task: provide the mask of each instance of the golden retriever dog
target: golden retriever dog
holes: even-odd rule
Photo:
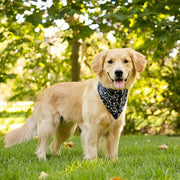
[[[68,82],[56,84],[45,90],[36,100],[33,114],[27,120],[23,126],[10,132],[6,135],[4,140],[6,148],[29,140],[38,135],[38,144],[36,153],[39,159],[46,159],[46,154],[48,143],[51,137],[54,136],[51,148],[52,153],[59,154],[61,146],[74,132],[78,123],[82,131],[81,134],[81,139],[83,146],[84,158],[89,159],[97,158],[97,148],[100,137],[104,137],[104,149],[106,158],[118,158],[118,147],[120,135],[125,123],[125,114],[129,90],[133,85],[138,74],[144,71],[146,60],[144,56],[135,50],[128,48],[123,48],[121,49],[113,49],[105,50],[96,55],[92,64],[92,69],[95,74],[96,72],[97,77],[83,82]]]

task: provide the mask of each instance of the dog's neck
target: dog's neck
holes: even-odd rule
[[[98,82],[98,84],[97,89],[101,99],[106,107],[107,109],[115,119],[119,119],[118,118],[121,114],[126,103],[128,94],[128,90],[127,89],[121,90],[115,90],[106,88],[102,86],[101,82]]]

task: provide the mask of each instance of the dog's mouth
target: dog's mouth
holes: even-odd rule
[[[117,80],[112,80],[112,82],[113,82],[115,87],[119,89],[120,89],[124,88],[125,82],[125,80],[121,79],[115,79]]]
[[[110,73],[107,73],[109,77],[113,83],[116,88],[119,89],[123,89],[125,85],[125,83],[127,80],[127,78],[125,79],[118,78],[114,79],[111,78],[109,74]]]

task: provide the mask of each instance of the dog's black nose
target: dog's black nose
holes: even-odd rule
[[[118,77],[122,77],[123,73],[123,71],[119,69],[115,70],[115,76]]]

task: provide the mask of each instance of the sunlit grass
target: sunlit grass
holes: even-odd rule
[[[32,101],[0,101],[0,111],[5,111],[5,110],[9,112],[25,111],[26,111],[35,103]]]
[[[25,121],[26,119],[32,111],[32,105],[35,104],[31,101],[20,101],[12,102],[0,101],[0,134],[5,134],[9,131],[16,128],[20,127]]]
[[[175,180],[180,178],[180,147],[177,145],[180,144],[180,137],[156,136],[122,136],[120,141],[119,150],[119,156],[117,160],[106,159],[101,150],[99,154],[99,159],[91,161],[85,160],[83,158],[83,152],[79,136],[74,136],[68,140],[74,142],[74,147],[70,149],[63,145],[61,153],[61,156],[53,156],[48,149],[47,161],[39,161],[34,153],[37,145],[37,138],[26,143],[20,144],[8,149],[4,149],[3,137],[0,138],[0,179],[38,179],[42,171],[46,172],[49,176],[46,179],[53,179],[67,180],[71,179],[76,180],[109,180],[114,177],[119,177],[124,180],[131,180],[148,179],[155,180],[153,179],[164,180]],[[158,146],[162,144],[168,144],[169,149],[165,150],[159,150]]]
[[[10,130],[16,128],[21,125],[32,112],[32,108],[33,102],[1,102],[0,105],[0,173],[0,179],[37,179],[42,171],[44,171],[49,175],[46,179],[61,179],[65,180],[74,179],[82,180],[87,179],[108,180],[114,177],[119,177],[126,180],[133,179],[133,180],[140,179],[158,179],[162,180],[169,179],[180,179],[180,137],[156,136],[122,136],[120,141],[119,150],[119,158],[115,160],[106,159],[101,149],[99,153],[99,159],[92,161],[87,161],[83,159],[83,152],[79,136],[74,136],[68,140],[74,142],[75,146],[71,149],[67,149],[66,146],[63,146],[61,156],[53,156],[48,148],[47,160],[39,162],[34,152],[35,152],[37,144],[37,139],[34,139],[28,142],[6,149],[5,150],[3,141],[4,137],[4,134]],[[158,149],[158,146],[163,144],[168,144],[169,149],[163,151]]]

